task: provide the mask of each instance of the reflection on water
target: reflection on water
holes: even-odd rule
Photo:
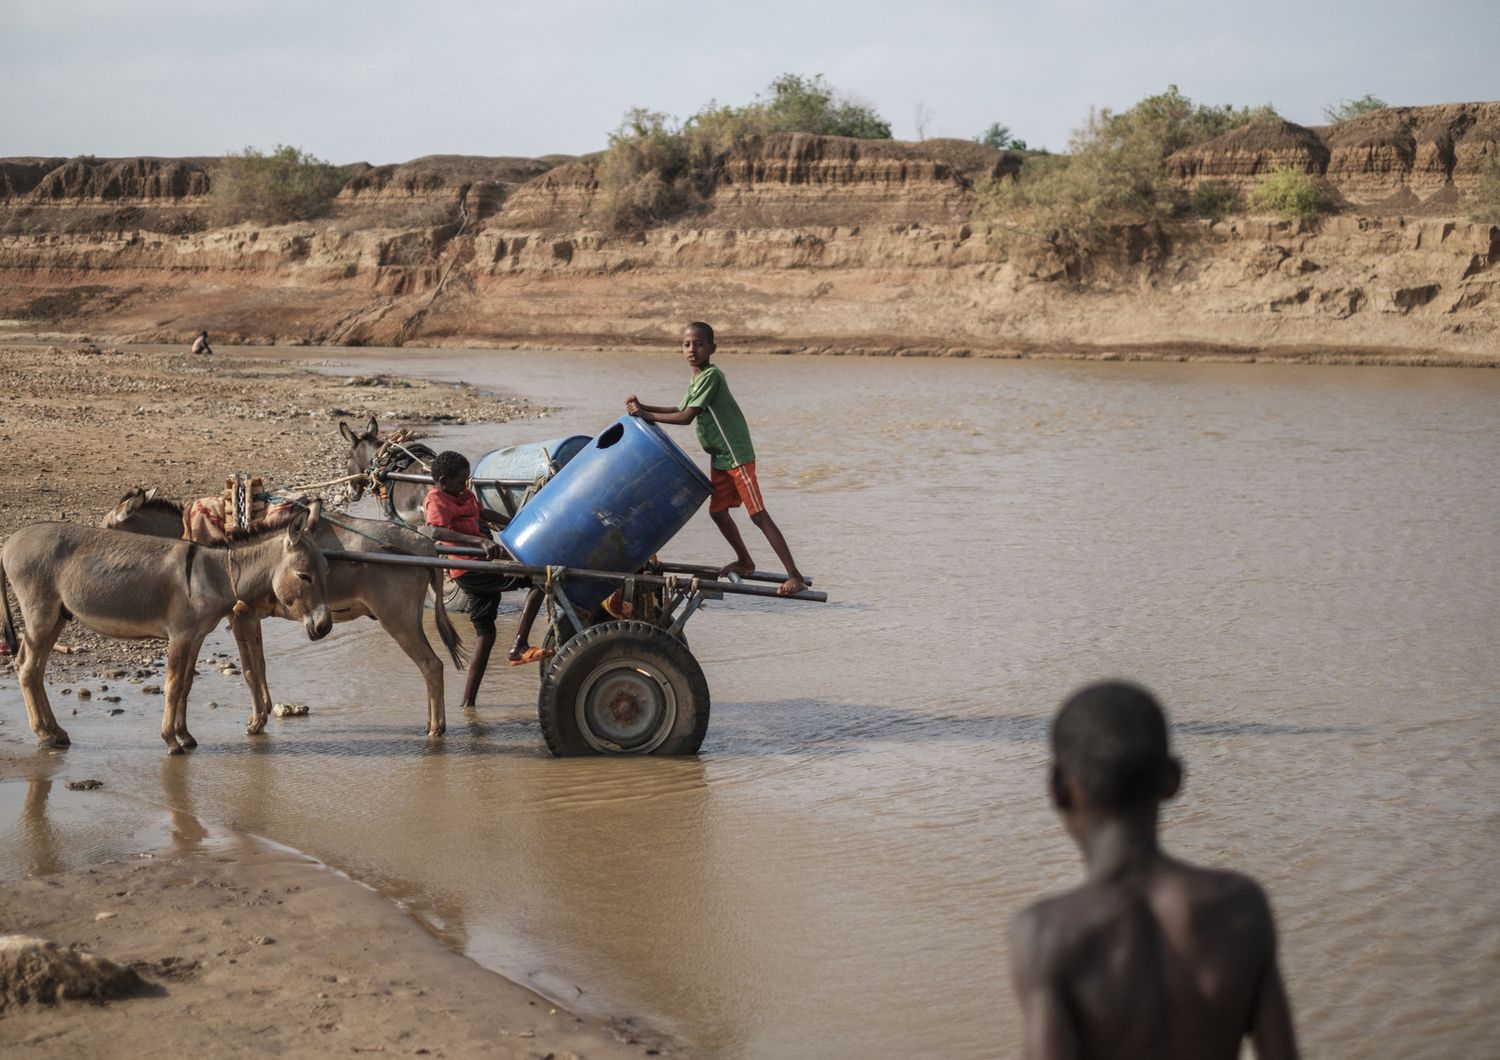
[[[1492,983],[1500,942],[1490,885],[1500,853],[1500,663],[1494,650],[1499,569],[1500,373],[1321,368],[721,357],[752,423],[767,500],[802,565],[833,598],[826,607],[750,599],[711,603],[688,630],[713,692],[713,720],[699,760],[550,760],[536,731],[536,671],[492,666],[477,711],[451,711],[446,741],[427,741],[421,679],[373,623],[351,623],[314,646],[291,623],[266,624],[273,682],[314,709],[307,719],[273,719],[265,738],[244,737],[244,685],[209,670],[194,689],[195,753],[163,762],[149,709],[70,718],[73,750],[36,758],[13,725],[0,729],[0,763],[23,763],[26,781],[0,783],[0,866],[6,873],[53,871],[129,847],[103,798],[60,790],[60,781],[88,774],[167,811],[160,839],[193,844],[206,825],[232,824],[309,852],[408,905],[476,959],[587,1013],[638,1016],[713,1056],[1012,1055],[1020,1038],[1006,973],[1008,921],[1023,903],[1078,880],[1078,861],[1044,799],[1047,724],[1054,703],[1080,681],[1119,673],[1154,685],[1170,708],[1188,784],[1166,813],[1166,840],[1183,856],[1242,868],[1265,881],[1277,909],[1291,990],[1309,1054],[1437,1056],[1484,1054],[1500,1035]],[[684,370],[672,350],[660,355],[361,352],[398,369],[514,390],[560,411],[544,420],[452,428],[439,440],[469,453],[607,425],[628,392],[665,402],[681,393]],[[707,519],[696,520],[665,552],[690,561],[713,562],[725,548]],[[0,710],[21,717],[14,684],[0,684]]]

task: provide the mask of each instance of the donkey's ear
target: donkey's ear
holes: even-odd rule
[[[157,499],[160,492],[158,487],[151,487],[144,492],[143,501],[153,501]]]
[[[316,528],[319,524],[321,516],[322,501],[321,498],[315,498],[307,503],[306,511],[307,515],[306,524],[306,529],[311,530]]]
[[[299,510],[288,525],[286,531],[286,544],[289,548],[297,545],[306,529],[308,524],[308,512],[304,510]]]
[[[346,422],[341,420],[339,423],[339,431],[343,438],[352,445],[357,444],[358,438]]]
[[[374,436],[378,435],[379,431],[377,420],[375,416],[371,415],[365,427],[364,433],[368,436]]]
[[[140,507],[142,500],[142,493],[140,487],[132,487],[106,514],[99,525],[103,528],[114,529]]]

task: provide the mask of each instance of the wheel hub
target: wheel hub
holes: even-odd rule
[[[596,751],[648,753],[663,742],[671,731],[676,717],[676,697],[668,680],[656,667],[645,661],[615,659],[595,670],[583,682],[577,700],[577,718],[581,735]]]

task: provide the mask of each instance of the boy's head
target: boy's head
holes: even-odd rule
[[[470,465],[466,457],[456,451],[446,450],[436,455],[431,466],[431,473],[436,485],[446,493],[457,496],[463,493],[466,488],[470,473]]]
[[[1154,697],[1142,687],[1118,680],[1087,685],[1067,699],[1054,718],[1051,737],[1053,754],[1052,785],[1054,802],[1065,815],[1089,808],[1107,815],[1148,808],[1175,795],[1181,780],[1181,765],[1170,753],[1165,715]]]
[[[696,369],[707,363],[716,348],[713,328],[707,323],[696,321],[685,325],[682,334],[682,348],[684,355],[690,366]]]

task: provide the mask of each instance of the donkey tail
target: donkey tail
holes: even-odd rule
[[[18,641],[10,605],[7,580],[3,564],[3,559],[0,559],[0,601],[3,601],[3,620],[0,620],[0,636],[3,640],[7,653],[14,658],[18,655]]]
[[[464,670],[468,657],[458,633],[448,616],[444,601],[444,571],[434,567],[430,572],[430,584],[434,597],[435,622],[440,638],[452,657],[456,669]]]

